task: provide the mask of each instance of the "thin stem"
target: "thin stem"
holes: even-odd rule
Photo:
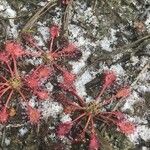
[[[58,48],[52,53],[58,53],[59,55],[60,48]]]
[[[78,99],[83,106],[87,105],[86,104],[84,100],[78,95],[74,92],[73,93]]]
[[[7,88],[5,87],[4,89],[4,86],[7,86],[7,87],[10,86],[6,83],[7,84],[2,84],[0,87],[0,93],[5,89]]]
[[[59,71],[64,72],[62,67],[61,67],[55,63],[52,65],[57,68]]]
[[[72,87],[69,88],[65,86],[62,84],[60,84],[62,88],[64,87],[63,91],[64,90],[65,91],[69,91],[70,92],[75,96],[82,106],[86,106],[86,104],[84,100],[84,99],[81,98]]]
[[[116,124],[115,120],[114,120],[110,118],[109,117],[111,116],[106,117],[100,114],[99,113],[99,117],[104,118],[102,119],[107,120],[113,123],[114,124]]]
[[[3,90],[1,94],[0,95],[0,99],[10,88],[10,86],[4,89]]]
[[[111,104],[109,103],[113,102],[116,97],[114,94],[110,99],[106,100],[105,99],[102,103],[103,107],[105,105]]]
[[[84,100],[78,95],[75,93],[77,92],[71,91],[74,96],[78,99],[82,106],[85,106],[86,104]]]
[[[5,78],[6,77],[1,76],[0,77],[1,78],[7,82],[9,81]]]
[[[43,65],[39,65],[33,72],[34,73],[39,70],[42,66]]]
[[[50,47],[50,51],[49,49],[50,53],[52,51],[53,41],[54,43],[54,38],[51,38]]]
[[[90,115],[92,114],[90,114],[87,121],[85,126],[83,130],[83,132],[86,132],[88,126],[92,116]]]
[[[16,76],[19,77],[19,73],[18,73],[16,61],[14,57],[15,56],[12,56],[14,64],[14,71]]]
[[[85,109],[77,104],[75,104],[69,101],[67,101],[65,102],[73,106],[78,108],[78,109],[82,110]]]
[[[19,94],[20,94],[24,101],[26,101],[26,99],[23,93],[19,90],[18,89]]]
[[[96,97],[95,100],[99,100],[99,99],[102,95],[106,89],[108,87],[104,85],[102,89]]]
[[[83,139],[83,138],[85,135],[85,133],[91,120],[92,115],[90,113],[87,120],[87,121],[84,128],[83,129],[81,133],[79,138],[82,139]]]
[[[34,43],[30,44],[32,45],[38,50],[41,52],[43,52],[42,49],[41,49]]]
[[[108,115],[106,114],[114,115],[114,112],[102,112],[99,114]]]
[[[6,64],[10,72],[12,78],[14,75],[14,74],[9,64],[6,62]]]
[[[96,119],[107,124],[108,125],[110,124],[106,121],[100,118],[96,117],[94,118]]]
[[[6,82],[4,83],[0,83],[0,86],[8,86],[10,85]]]
[[[93,120],[94,118],[92,116],[91,121],[92,130],[91,133],[95,133],[94,121]]]
[[[30,55],[36,57],[40,57],[42,52],[32,52],[28,51],[27,53],[26,51],[26,55]],[[42,50],[41,49],[41,51],[42,51]]]
[[[38,72],[37,74],[38,70],[43,66],[41,65],[40,65],[27,77],[27,81],[29,77],[29,79],[35,78],[38,78]],[[25,80],[26,82],[26,79]]]
[[[83,113],[83,114],[79,116],[75,119],[71,122],[73,123],[80,119],[86,115],[86,113]]]
[[[5,107],[7,107],[10,100],[12,96],[13,92],[13,91],[12,89],[9,95],[5,104]]]

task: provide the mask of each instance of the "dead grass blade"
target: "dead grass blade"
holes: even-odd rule
[[[46,13],[46,12],[57,4],[57,0],[52,0],[50,1],[44,6],[35,13],[29,20],[23,28],[22,31],[23,32],[30,30],[38,19]]]

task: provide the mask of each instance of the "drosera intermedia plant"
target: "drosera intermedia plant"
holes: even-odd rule
[[[20,98],[25,105],[29,121],[33,124],[37,124],[41,118],[39,110],[29,105],[30,98],[36,94],[38,100],[44,100],[48,100],[50,96],[49,90],[46,89],[44,85],[45,81],[48,82],[51,77],[55,78],[60,74],[63,78],[63,85],[72,85],[75,79],[75,75],[68,71],[64,65],[62,68],[62,62],[68,58],[70,59],[76,58],[80,52],[75,45],[67,41],[59,45],[58,42],[55,45],[55,41],[58,41],[59,34],[60,30],[57,25],[53,25],[53,26],[49,28],[50,36],[48,50],[46,51],[39,47],[36,41],[31,34],[27,33],[22,33],[22,36],[26,43],[38,51],[26,51],[20,42],[12,41],[6,41],[4,50],[0,51],[0,61],[1,65],[0,78],[0,98],[1,102],[0,113],[0,123],[7,123],[10,116],[9,114],[9,110],[11,107],[11,102],[15,99],[20,100]],[[42,58],[43,61],[37,66],[32,66],[31,70],[26,71],[26,67],[19,65],[19,63],[24,63],[25,59],[21,58],[27,56],[39,58]],[[57,80],[56,84],[59,82]]]
[[[18,59],[26,55],[33,55],[29,52],[26,52],[19,43],[18,43],[14,41],[7,41],[5,45],[5,50],[3,50],[0,54],[1,71],[0,80],[0,99],[2,103],[4,103],[1,109],[0,114],[0,123],[6,123],[9,117],[8,110],[10,103],[10,102],[14,97],[18,96],[20,96],[16,98],[21,98],[24,102],[28,103],[30,97],[27,93],[33,94],[38,96],[39,99],[47,99],[49,95],[47,91],[42,87],[43,80],[46,80],[52,74],[52,70],[48,67],[46,66],[42,66],[34,69],[33,71],[31,70],[29,74],[25,75],[21,73],[21,72],[18,68],[17,63]],[[26,110],[30,110],[32,109],[28,109]],[[30,114],[32,113],[27,113]]]
[[[111,126],[115,126],[119,132],[120,132],[127,135],[133,133],[135,129],[135,125],[131,122],[127,120],[125,114],[118,110],[109,109],[105,108],[115,101],[120,101],[125,100],[126,97],[130,95],[130,87],[126,86],[120,89],[114,94],[109,97],[111,98],[104,98],[103,96],[107,91],[107,89],[111,87],[115,82],[116,80],[116,76],[114,72],[110,71],[105,71],[104,74],[103,80],[103,84],[101,89],[94,100],[88,103],[86,103],[85,99],[84,99],[78,95],[76,90],[75,90],[73,86],[72,88],[62,84],[59,85],[64,93],[68,93],[72,95],[72,99],[69,97],[63,95],[65,94],[60,93],[60,94],[57,98],[59,101],[64,107],[64,111],[65,113],[69,113],[71,115],[72,121],[68,121],[63,123],[58,124],[57,135],[60,137],[65,136],[72,137],[72,140],[77,142],[78,141],[85,141],[86,139],[86,135],[87,133],[90,137],[89,146],[89,150],[97,150],[99,149],[101,144],[101,140],[98,140],[98,137],[96,127],[105,124],[109,129]]]
[[[19,74],[17,68],[16,60],[20,57],[21,57],[26,54],[19,43],[11,41],[7,41],[5,45],[5,51],[0,52],[0,56],[1,70],[2,70],[6,71],[5,75],[1,75],[0,78],[0,98],[2,102],[4,96],[2,95],[8,94],[8,97],[6,101],[5,100],[5,105],[1,108],[0,115],[1,113],[0,122],[4,123],[7,122],[9,116],[7,112],[7,109],[9,102],[10,101],[15,90],[19,90],[20,91],[21,84],[21,80],[19,76]],[[6,75],[8,76],[9,73],[9,79],[7,79]],[[13,61],[13,70],[11,66]]]
[[[38,44],[34,38],[30,33],[26,32],[22,33],[22,37],[29,47],[31,47],[37,50],[37,54],[33,55],[37,58],[41,58],[42,60],[43,65],[46,65],[50,67],[54,70],[58,72],[63,76],[61,77],[65,77],[66,74],[72,76],[73,78],[73,74],[72,74],[67,70],[63,64],[64,61],[72,59],[73,60],[80,56],[81,54],[81,53],[74,44],[67,41],[63,42],[63,44],[59,44],[59,42],[54,42],[57,41],[57,37],[58,39],[60,34],[60,30],[59,26],[55,25],[52,25],[49,29],[50,35],[50,39],[47,45],[49,45],[46,51],[42,49],[42,48],[38,46]],[[72,84],[72,83],[73,82],[69,83]]]

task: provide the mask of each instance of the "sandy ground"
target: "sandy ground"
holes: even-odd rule
[[[77,75],[75,85],[80,96],[84,97],[90,102],[98,89],[96,88],[99,84],[97,78],[104,70],[109,69],[113,71],[117,74],[117,83],[121,85],[128,84],[132,87],[132,93],[121,105],[121,109],[129,120],[135,123],[137,127],[135,132],[127,137],[116,134],[112,132],[113,135],[105,135],[113,150],[150,150],[150,144],[150,75],[149,67],[150,59],[150,2],[146,0],[141,1],[137,0],[128,1],[116,0],[95,0],[91,1],[87,0],[76,0],[66,6],[62,5],[60,1],[52,0],[47,1],[33,0],[34,1],[26,0],[0,0],[0,29],[1,33],[0,38],[1,45],[9,39],[19,40],[21,31],[26,30],[31,31],[38,43],[38,44],[42,49],[47,50],[47,41],[49,37],[49,26],[56,24],[61,27],[61,36],[66,38],[71,42],[75,44],[82,53],[82,57],[78,60],[72,60],[68,62],[71,72]],[[60,121],[63,122],[71,120],[70,116],[63,113],[63,107],[56,100],[51,98],[38,104],[35,96],[30,99],[30,105],[34,107],[38,105],[43,117],[38,126],[32,126],[22,118],[18,117],[14,117],[7,125],[0,124],[0,131],[1,149],[16,150],[30,150],[65,149],[75,149],[87,150],[87,144],[71,145],[69,139],[65,138],[61,140],[57,139],[55,132],[55,128]],[[41,61],[40,59],[32,58],[25,58],[25,64],[30,64],[37,66]],[[45,86],[51,92],[54,88],[50,81],[45,84]],[[18,107],[22,107],[18,111],[20,114],[24,108],[18,104]],[[30,50],[33,51],[35,50],[25,45],[23,46]],[[56,144],[58,141],[59,143],[57,148]],[[105,146],[103,149],[106,150]]]

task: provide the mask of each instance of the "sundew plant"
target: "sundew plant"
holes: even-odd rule
[[[134,0],[134,2],[107,0],[98,1],[98,0],[89,1],[79,0],[19,0],[5,1],[0,2],[0,31],[2,31],[0,38],[0,149],[17,150],[23,149],[32,150],[78,150],[131,150],[145,147],[149,148],[150,131],[149,126],[149,67],[149,15],[148,2],[145,0],[142,1]]]

